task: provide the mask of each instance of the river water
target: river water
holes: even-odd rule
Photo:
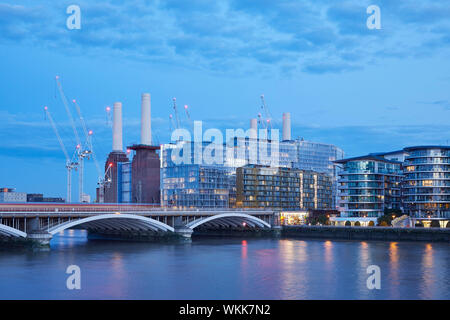
[[[223,239],[195,238],[189,243],[144,243],[87,241],[86,234],[83,230],[68,230],[52,239],[50,250],[12,249],[0,249],[0,299],[450,299],[450,246],[446,243],[359,241],[339,241],[292,239],[227,238]],[[81,290],[68,290],[66,284],[67,277],[66,270],[69,265],[78,265],[81,271]],[[381,289],[368,290],[366,283],[368,277],[367,270],[368,265],[378,265],[381,271]]]

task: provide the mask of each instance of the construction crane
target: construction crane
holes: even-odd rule
[[[261,101],[262,103],[261,108],[263,111],[264,112],[266,125],[265,126],[266,129],[272,129],[272,122],[271,124],[272,117],[265,101],[265,98],[263,93],[261,96]]]
[[[93,131],[88,129],[86,125],[85,121],[82,115],[81,110],[76,100],[74,98],[73,102],[79,118],[85,137],[86,141],[84,146],[81,151],[80,158],[82,160],[86,157],[89,161],[91,155],[97,170],[98,179],[98,183],[100,183],[102,179],[100,166],[96,158],[95,153],[93,149],[92,137]],[[79,171],[80,179],[79,189],[80,194],[84,194],[83,187],[83,179],[84,171],[83,162],[84,161],[80,161],[80,173]]]
[[[59,80],[59,76],[56,76],[55,78],[58,89],[59,92],[65,108],[71,124],[74,133],[75,139],[76,137],[76,142],[78,146],[81,146],[80,138],[79,137],[74,120],[70,111],[70,108],[66,97],[62,88],[61,82]]]
[[[79,202],[83,202],[83,164],[84,158],[86,154],[83,149],[78,133],[67,99],[65,95],[60,81],[59,80],[59,76],[55,76],[57,86],[67,114],[69,118],[72,129],[75,136],[77,146],[76,148],[78,151],[77,155],[78,157],[78,164],[80,169],[79,174]]]
[[[173,100],[173,106],[175,117],[176,123],[175,121],[176,125],[176,129],[179,129],[180,128],[180,124],[178,114],[176,103],[176,99],[175,97],[171,100]]]
[[[112,107],[108,106],[105,108],[106,114],[106,125],[109,127],[113,126],[112,125],[112,123],[111,108]]]
[[[78,163],[72,160],[71,159],[59,134],[58,130],[54,121],[49,111],[47,106],[44,107],[44,108],[46,116],[49,120],[63,152],[65,156],[66,160],[67,178],[67,198],[66,198],[68,203],[71,203],[71,179],[72,173],[71,173],[73,169],[77,170]]]
[[[190,121],[191,121],[190,114],[188,109],[188,105],[185,105],[184,107],[187,119]]]
[[[176,126],[173,119],[173,115],[171,113],[169,116],[169,127],[170,131],[176,130],[175,129]]]
[[[109,163],[107,169],[106,169],[103,177],[99,180],[98,184],[99,188],[98,187],[99,193],[99,198],[102,199],[98,202],[104,202],[104,196],[105,186],[109,186],[112,180],[111,176],[110,175],[112,166],[113,168],[113,163]]]
[[[59,76],[55,76],[57,87],[64,105],[66,112],[69,118],[72,129],[76,139],[77,147],[76,146],[78,160],[79,174],[79,202],[83,202],[84,198],[84,160],[86,157],[89,161],[91,154],[97,167],[99,181],[101,174],[100,167],[93,154],[93,150],[91,138],[92,130],[88,130],[87,128],[79,106],[76,102],[76,100],[73,100],[74,105],[80,121],[82,126],[86,141],[83,145],[78,134],[77,128],[70,109],[67,99],[65,95],[60,81]]]

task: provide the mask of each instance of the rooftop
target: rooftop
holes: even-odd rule
[[[350,158],[343,159],[334,161],[334,163],[344,164],[345,163],[351,161],[366,160],[370,160],[383,162],[397,164],[402,164],[402,162],[391,160],[389,160],[383,157],[376,154],[368,154],[368,155]]]

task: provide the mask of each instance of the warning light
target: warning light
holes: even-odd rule
[[[112,109],[108,106],[106,108],[107,113],[108,112]]]
[[[188,109],[188,105],[185,105],[184,108],[187,109]]]
[[[88,134],[91,135],[93,134],[93,131],[91,130],[89,130]]]
[[[57,74],[55,78],[58,79],[59,79],[59,76]]]
[[[48,110],[48,107],[46,106],[45,105],[44,110]]]
[[[243,225],[244,228],[246,225],[246,223],[244,221],[242,225]]]
[[[109,163],[109,167],[112,167],[113,165],[113,163]]]
[[[72,103],[76,103],[76,100],[75,99],[71,100],[74,102]]]

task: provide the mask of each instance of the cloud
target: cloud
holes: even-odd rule
[[[442,3],[425,2],[412,0],[398,1],[380,1],[382,20],[382,30],[368,30],[366,25],[368,1],[336,1],[254,0],[213,1],[207,0],[177,1],[173,0],[148,1],[138,0],[123,2],[105,0],[100,3],[82,0],[78,2],[82,15],[82,29],[69,31],[65,26],[66,15],[64,4],[45,1],[38,5],[33,1],[26,1],[24,5],[18,5],[13,2],[0,4],[0,42],[25,42],[29,44],[48,47],[63,52],[90,54],[108,53],[152,62],[179,65],[183,67],[237,75],[250,72],[289,73],[296,71],[317,74],[349,72],[363,68],[367,63],[381,60],[386,57],[401,59],[411,56],[437,54],[447,52],[450,46],[449,23],[450,7]]]
[[[435,100],[437,101],[425,102],[418,102],[420,103],[433,106],[438,106],[444,108],[446,110],[450,110],[450,101],[448,100]]]

